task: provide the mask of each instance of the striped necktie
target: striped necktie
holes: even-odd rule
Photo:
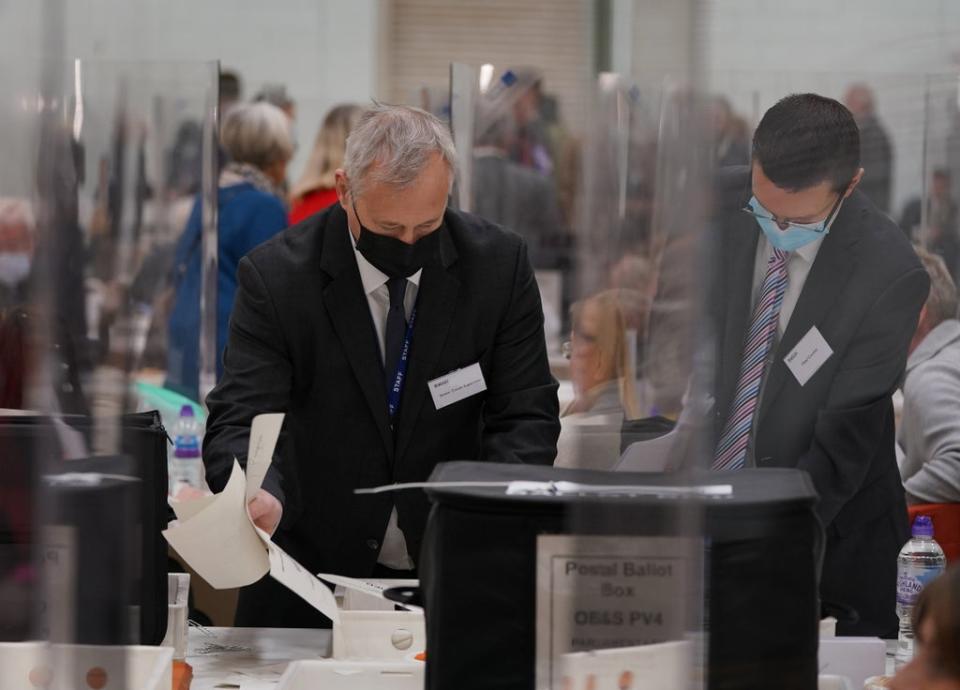
[[[714,455],[713,470],[741,469],[746,465],[747,449],[757,405],[759,400],[765,367],[777,330],[779,315],[787,282],[786,264],[789,254],[775,247],[769,261],[760,296],[754,311],[744,349],[734,401]]]

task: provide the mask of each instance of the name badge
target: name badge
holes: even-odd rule
[[[486,390],[486,384],[479,363],[476,363],[467,367],[456,370],[428,382],[429,389],[436,409],[439,410],[454,403],[482,392]]]
[[[818,329],[814,326],[797,344],[795,348],[785,357],[785,363],[802,387],[834,353]]]

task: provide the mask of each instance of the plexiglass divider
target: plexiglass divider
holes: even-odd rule
[[[196,406],[196,394],[184,397],[164,388],[171,378],[171,333],[183,335],[181,349],[198,354],[177,360],[178,373],[210,385],[214,355],[200,358],[202,322],[216,318],[216,193],[217,65],[213,63],[145,63],[51,59],[44,62],[7,64],[0,68],[0,145],[6,156],[0,183],[0,459],[5,478],[0,504],[0,641],[24,643],[1,649],[4,668],[24,670],[18,686],[78,687],[97,681],[113,687],[144,687],[123,651],[110,648],[133,643],[158,644],[166,631],[166,550],[159,532],[166,524],[167,433],[182,405]],[[193,248],[183,237],[191,213],[199,215],[207,277],[192,277],[208,286],[205,305],[181,292]],[[186,327],[171,328],[172,306],[179,296],[189,307]],[[56,643],[51,656],[26,640]],[[195,270],[201,271],[199,234]]]
[[[562,138],[535,109],[538,76],[525,68],[505,69],[490,75],[487,67],[462,72],[461,92],[477,91],[469,146],[462,136],[470,121],[457,105],[457,81],[454,85],[452,122],[461,158],[472,158],[472,211],[524,237],[540,288],[551,367],[560,384],[561,432],[555,466],[592,473],[562,475],[585,484],[566,497],[562,529],[538,532],[527,558],[536,561],[536,688],[654,687],[701,688],[706,648],[703,644],[704,541],[701,523],[703,509],[686,471],[699,466],[701,424],[676,425],[685,395],[693,386],[697,318],[701,308],[696,269],[698,240],[705,231],[710,157],[704,126],[707,98],[693,90],[665,82],[661,88],[639,87],[628,76],[601,74],[590,97],[589,129],[575,142],[576,156],[563,156],[557,143]],[[561,166],[574,162],[574,216],[561,213]],[[651,491],[642,475],[626,475],[616,471],[640,471],[671,488]],[[658,438],[625,454],[625,439]],[[656,522],[643,525],[629,521],[646,510]],[[663,504],[652,508],[648,501],[666,493],[673,496]],[[559,351],[550,347],[552,338],[565,341]]]

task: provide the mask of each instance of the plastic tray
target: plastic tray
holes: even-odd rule
[[[422,690],[424,686],[424,664],[420,662],[406,663],[383,663],[373,662],[322,660],[307,660],[292,663],[280,679],[277,690],[315,690],[319,688],[326,690]]]
[[[43,688],[47,690],[79,690],[124,687],[140,690],[170,690],[172,683],[172,665],[173,649],[166,647],[126,646],[49,645],[43,643],[26,642],[22,643],[0,643],[0,690],[23,690],[27,688]],[[125,669],[126,685],[110,681]]]

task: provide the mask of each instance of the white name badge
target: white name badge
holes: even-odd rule
[[[834,353],[818,329],[814,326],[797,344],[795,348],[787,355],[784,361],[802,387]]]
[[[479,363],[476,363],[467,367],[456,370],[428,382],[429,389],[436,409],[439,410],[454,403],[482,392],[486,390],[486,384]]]

